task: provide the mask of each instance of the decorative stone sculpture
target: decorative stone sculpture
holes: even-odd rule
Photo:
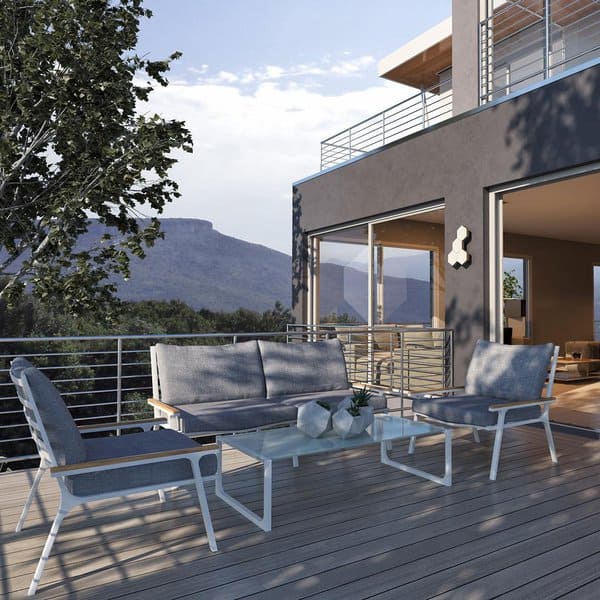
[[[305,434],[316,439],[331,429],[331,412],[315,401],[311,401],[303,405],[299,406],[297,416],[297,428]]]

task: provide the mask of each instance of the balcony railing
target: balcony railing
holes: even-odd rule
[[[434,86],[384,110],[321,142],[321,170],[333,167],[397,140],[427,128],[452,116],[452,94],[451,79],[447,78]]]
[[[600,4],[595,0],[529,0],[518,2],[509,2],[480,23],[479,37],[480,43],[480,103],[484,104],[560,74],[567,70],[587,63],[600,57]]]
[[[76,423],[81,425],[123,420],[134,420],[150,416],[146,400],[152,393],[149,347],[158,342],[205,344],[209,345],[240,342],[251,339],[268,339],[276,341],[301,342],[338,337],[343,344],[350,380],[354,383],[371,385],[395,396],[410,385],[425,389],[429,386],[440,387],[442,383],[452,383],[452,331],[434,329],[428,338],[427,330],[420,328],[415,338],[410,328],[398,329],[393,327],[373,328],[344,326],[342,333],[335,327],[313,327],[293,325],[285,332],[224,333],[161,335],[24,338],[0,338],[0,468],[26,466],[38,457],[23,412],[8,374],[10,362],[16,355],[25,356],[51,378],[63,396]],[[426,346],[438,348],[428,352]],[[405,347],[407,352],[400,352],[399,347]]]

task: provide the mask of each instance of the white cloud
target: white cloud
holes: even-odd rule
[[[182,197],[166,209],[165,216],[193,217],[211,220],[221,232],[287,252],[291,252],[291,194],[292,182],[319,171],[320,141],[341,130],[399,101],[415,91],[396,84],[380,82],[366,89],[332,95],[325,95],[297,84],[284,85],[271,81],[262,81],[251,94],[229,83],[175,84],[156,89],[144,111],[151,110],[170,118],[184,119],[194,138],[194,155],[183,154],[171,174],[179,182]],[[268,67],[264,70],[276,79],[277,71]]]
[[[329,56],[325,56],[319,62],[303,63],[286,67],[275,65],[269,65],[254,70],[246,69],[239,73],[233,73],[226,71],[221,71],[214,75],[209,74],[208,65],[203,65],[199,68],[192,67],[187,70],[197,76],[196,82],[203,84],[240,83],[246,85],[269,81],[277,81],[285,78],[291,80],[306,77],[355,77],[369,69],[375,62],[374,57],[366,55],[352,59],[345,58],[348,53],[344,53],[344,60],[336,60]]]

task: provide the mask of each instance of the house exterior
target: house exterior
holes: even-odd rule
[[[312,324],[343,314],[372,325],[383,323],[424,323],[454,329],[455,383],[461,384],[476,339],[480,338],[517,343],[555,342],[564,350],[571,340],[594,340],[600,315],[600,83],[600,4],[592,0],[454,0],[452,17],[379,62],[379,75],[416,89],[408,100],[322,142],[322,170],[293,184],[293,311],[298,322]],[[505,274],[512,276],[516,289],[506,299]]]

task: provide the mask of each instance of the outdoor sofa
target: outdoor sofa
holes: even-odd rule
[[[333,408],[345,397],[352,393],[341,344],[337,338],[323,341],[282,343],[269,341],[248,341],[225,345],[187,345],[156,344],[151,350],[153,397],[147,401],[153,407],[155,416],[167,418],[168,427],[187,434],[201,436],[250,430],[296,422],[298,406],[312,400],[327,402]],[[382,394],[374,394],[370,401],[375,410],[386,410],[386,397]]]

